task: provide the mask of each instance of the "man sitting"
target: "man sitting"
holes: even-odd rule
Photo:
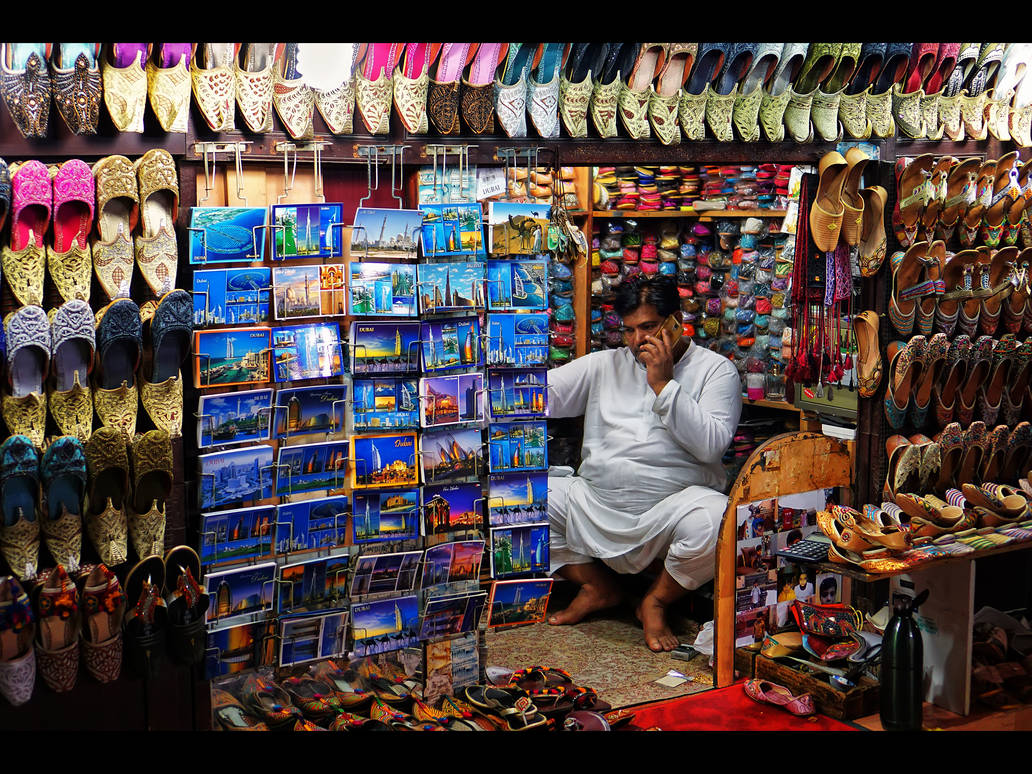
[[[681,309],[674,278],[639,275],[618,285],[613,308],[622,317],[625,348],[592,353],[549,372],[550,417],[559,418],[585,415],[581,465],[575,476],[549,477],[548,502],[552,572],[581,586],[570,607],[549,617],[551,625],[575,624],[590,613],[618,604],[622,596],[613,573],[639,573],[663,555],[664,568],[636,609],[649,649],[668,652],[679,644],[666,622],[665,609],[674,601],[713,578],[717,535],[726,504],[726,474],[720,460],[735,434],[741,410],[741,381],[735,366],[726,358],[660,329],[665,319]]]

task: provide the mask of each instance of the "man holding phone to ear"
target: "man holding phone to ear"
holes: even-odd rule
[[[575,624],[589,614],[618,604],[622,596],[613,573],[637,574],[662,557],[664,567],[636,610],[650,650],[671,651],[679,644],[666,622],[665,609],[678,598],[714,578],[716,540],[726,504],[726,474],[720,460],[734,436],[741,411],[741,379],[731,361],[680,336],[680,325],[664,325],[672,314],[679,321],[680,301],[673,277],[639,275],[618,285],[613,308],[622,317],[625,348],[592,353],[549,372],[550,417],[584,416],[583,459],[576,475],[549,476],[548,505],[551,534],[550,552],[552,572],[581,586],[570,607],[548,617],[551,625]]]

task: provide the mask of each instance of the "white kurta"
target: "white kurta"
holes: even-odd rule
[[[712,554],[727,498],[719,492],[726,486],[726,474],[720,459],[733,438],[741,412],[741,380],[734,365],[726,358],[692,344],[673,367],[673,378],[657,396],[648,385],[646,371],[627,348],[592,353],[549,372],[549,409],[551,418],[585,415],[581,465],[575,477],[549,478],[549,512],[552,531],[552,569],[592,557],[601,559],[619,572],[640,572],[662,553],[667,555],[666,567],[681,584],[691,589],[712,577]]]

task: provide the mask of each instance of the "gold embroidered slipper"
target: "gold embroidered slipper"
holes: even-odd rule
[[[480,44],[464,43],[444,43],[440,49],[433,75],[429,75],[426,109],[430,121],[439,134],[451,135],[460,133],[460,97],[461,79],[463,71],[476,55]],[[499,111],[499,118],[505,131],[515,121],[522,121],[524,137],[526,133],[526,83],[522,80],[519,99],[510,106],[514,115],[510,116],[509,109]],[[514,48],[517,44],[512,44],[508,50],[508,60],[512,61]],[[518,105],[519,116],[514,116]],[[504,102],[499,102],[500,109]]]
[[[132,546],[138,557],[143,558],[155,553],[164,553],[164,544],[166,520],[166,499],[171,495],[173,476],[173,456],[169,433],[156,429],[138,436],[132,443],[133,473],[133,494],[128,509],[127,520]]]
[[[272,113],[273,85],[272,74],[276,49],[276,43],[243,43],[234,59],[234,87],[237,106],[247,128],[254,133],[267,133],[273,129]]]
[[[212,131],[219,132],[234,131],[236,127],[234,118],[235,86],[233,66],[238,44],[228,43],[197,43],[190,66],[192,89],[194,97],[202,116]]]
[[[96,337],[99,358],[94,395],[94,401],[97,414],[104,426],[113,428],[123,433],[128,440],[135,434],[138,398],[137,374],[142,356],[142,326],[139,307],[129,299],[120,299],[113,302],[99,312]]]
[[[2,43],[0,47],[0,92],[16,127],[24,138],[46,138],[52,87],[47,65],[49,44],[40,43]]]
[[[587,114],[593,87],[593,79],[603,66],[610,47],[609,43],[575,43],[560,78],[559,93],[559,113],[562,124],[571,137],[587,137]],[[676,122],[676,99],[674,105],[674,119]],[[696,46],[698,44],[684,44]]]
[[[189,293],[178,288],[162,298],[149,322],[152,347],[148,354],[149,362],[144,364],[144,373],[150,370],[150,378],[142,381],[141,396],[144,407],[156,427],[164,430],[172,437],[179,437],[182,433],[183,405],[183,384],[180,368],[191,349],[193,304]]]
[[[101,76],[97,61],[99,43],[55,43],[50,62],[54,102],[63,120],[73,134],[91,136],[96,134],[99,120],[99,106],[101,98]]]
[[[393,76],[397,62],[403,47],[401,43],[370,43],[360,69],[356,74],[356,102],[359,115],[370,134],[390,134],[389,122],[393,93]]]
[[[175,232],[175,224],[178,212],[179,198],[178,180],[174,159],[165,149],[152,149],[135,162],[134,166],[139,184],[140,218],[143,233],[136,237],[136,260],[145,281],[156,296],[160,297],[175,287],[178,262],[178,250]],[[271,111],[268,119],[271,125]]]
[[[44,384],[48,371],[51,351],[50,326],[46,313],[39,306],[24,306],[7,316],[4,323],[7,352],[7,380],[11,391],[2,397],[2,414],[10,432],[27,436],[38,448],[43,445],[46,416],[46,405]]]
[[[106,49],[101,59],[104,101],[113,123],[118,131],[140,133],[144,132],[144,117],[147,89],[147,79],[144,67],[149,51],[149,43],[112,43]]]
[[[461,82],[459,103],[461,117],[467,128],[476,135],[495,133],[494,115],[495,111],[494,88],[494,81],[497,69],[501,62],[505,60],[508,48],[507,43],[481,43],[473,59],[464,70],[464,75]]]
[[[90,166],[78,159],[72,159],[59,166],[50,166],[49,173],[53,181],[54,215],[53,244],[46,247],[46,266],[61,297],[66,301],[76,299],[89,302],[92,273],[92,256],[89,241],[94,215],[95,185]]]
[[[39,544],[40,526],[38,518],[40,495],[39,471],[40,461],[39,451],[30,438],[21,434],[9,436],[0,447],[0,552],[14,574],[21,579],[32,579],[36,577],[39,561]]]
[[[136,177],[133,166],[125,156],[116,155],[103,158],[94,165],[93,174],[96,181],[97,230],[100,236],[93,244],[94,269],[102,289],[110,299],[129,296],[134,264],[133,233],[139,218],[139,199]]]
[[[791,96],[790,84],[795,80],[805,60],[808,48],[808,43],[785,43],[782,49],[779,61],[762,94],[758,117],[759,123],[767,139],[772,142],[780,142],[784,140],[785,130],[784,113]]]
[[[741,139],[748,142],[758,141],[760,137],[758,118],[766,82],[772,77],[779,62],[785,44],[779,43],[758,43],[748,70],[741,82],[735,99],[732,114],[732,123]]]
[[[679,144],[681,140],[681,130],[679,122],[679,106],[683,87],[689,77],[698,49],[698,43],[669,43],[666,61],[657,77],[655,86],[649,97],[648,112],[649,122],[653,131],[662,144],[667,145]]]
[[[427,115],[427,97],[429,86],[429,69],[439,52],[442,45],[427,43],[406,43],[393,77],[393,89],[394,107],[406,131],[411,134],[426,134],[429,129],[429,121]],[[493,100],[488,99],[489,111],[493,114]]]
[[[842,96],[858,65],[862,47],[862,43],[843,43],[833,71],[818,89],[814,96],[811,111],[812,121],[816,135],[825,141],[836,142],[843,137],[843,128],[839,120],[839,110]]]
[[[91,542],[105,565],[116,566],[128,560],[126,506],[129,494],[129,465],[126,436],[114,428],[102,427],[93,433],[84,446],[89,474],[89,488],[84,507],[86,530]]]
[[[617,135],[617,116],[619,95],[623,87],[622,75],[630,71],[637,56],[639,43],[612,43],[604,62],[595,75],[589,105],[589,112],[596,130],[603,139]],[[503,100],[504,88],[518,88],[500,86],[506,82],[504,75],[501,81],[496,82],[496,91],[498,95],[498,114],[503,127],[509,136],[525,136],[525,121],[522,135],[508,131],[503,114]],[[526,44],[510,44],[509,62],[513,62],[513,46]],[[699,117],[700,132],[702,125],[702,113]],[[514,83],[525,83],[522,77]]]
[[[273,69],[273,105],[276,112],[291,138],[295,139],[310,138],[314,133],[313,123],[315,96],[302,75],[297,60],[298,43],[286,43],[277,53],[276,64]]]
[[[77,438],[70,436],[63,436],[51,442],[43,456],[40,468],[43,487],[43,507],[41,511],[41,529],[45,543],[51,555],[56,561],[67,565],[70,570],[77,570],[80,564],[83,504],[87,480],[87,463],[83,446]]]
[[[53,192],[49,171],[40,161],[33,160],[20,164],[12,164],[10,168],[13,192],[10,247],[5,245],[0,253],[3,274],[16,299],[23,305],[41,305],[43,298],[43,286],[45,271],[44,235],[49,227],[53,203]]]
[[[48,393],[48,401],[52,415],[62,434],[76,437],[84,443],[92,432],[93,405],[92,396],[88,386],[94,363],[95,349],[95,337],[94,316],[86,301],[74,300],[66,303],[49,314],[51,325],[52,386]]]
[[[153,48],[152,56],[148,57],[146,68],[148,96],[151,107],[164,131],[170,133],[183,133],[187,132],[191,89],[190,61],[194,46],[189,43],[157,43]]]
[[[336,135],[352,134],[355,103],[355,82],[354,75],[357,64],[365,54],[367,44],[351,43],[301,43],[298,47],[298,66],[314,97],[315,108],[322,117],[330,132]]]

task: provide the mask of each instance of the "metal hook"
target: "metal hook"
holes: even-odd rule
[[[247,201],[246,192],[243,183],[242,177],[243,173],[242,156],[241,151],[242,147],[239,143],[234,145],[234,158],[236,182],[236,194],[237,198],[243,201],[245,206],[247,206]]]
[[[287,197],[293,188],[296,174],[297,158],[297,147],[292,143],[283,143],[278,146],[283,151],[284,157],[284,192],[277,197],[277,204],[281,203]],[[294,153],[293,166],[288,180],[288,163],[289,153],[292,149]]]
[[[215,178],[215,153],[213,145],[207,143],[202,146],[202,152],[204,168],[205,186],[205,196],[197,202],[201,204],[208,200],[211,192],[214,188]],[[209,181],[209,150],[211,154],[211,173]]]
[[[371,198],[373,188],[372,183],[372,161],[370,155],[366,152],[367,170],[367,194],[359,200],[357,206],[361,207],[365,201]]]
[[[322,203],[326,202],[323,185],[323,178],[321,162],[322,147],[322,143],[316,142],[313,147],[314,186],[314,194],[318,201]]]

